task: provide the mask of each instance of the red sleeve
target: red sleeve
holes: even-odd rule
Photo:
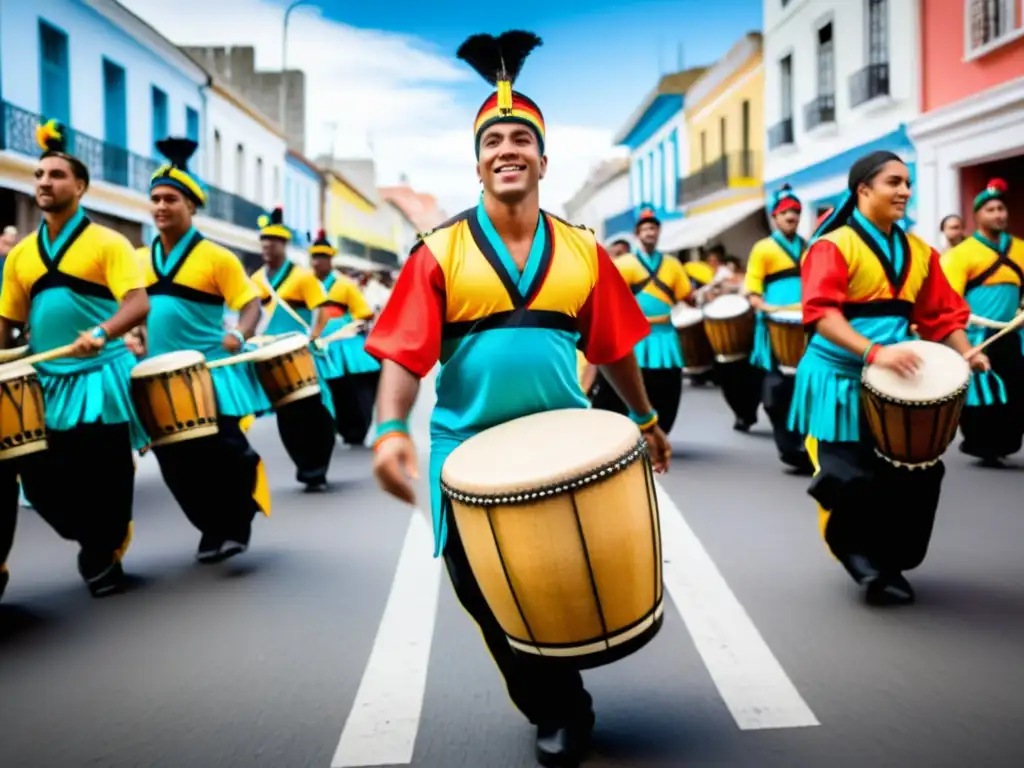
[[[831,241],[819,240],[808,251],[803,260],[801,267],[801,279],[803,322],[805,326],[813,325],[830,313],[840,312],[847,299],[848,277],[848,266],[840,250]]]
[[[602,246],[597,245],[597,275],[594,287],[581,310],[577,319],[581,340],[580,347],[589,362],[595,365],[604,365],[618,361],[630,353],[638,342],[650,334],[650,325],[618,269]]]
[[[943,340],[956,330],[964,330],[968,324],[970,313],[969,305],[951,286],[941,267],[939,254],[933,248],[930,255],[928,274],[915,301],[912,314],[912,322],[916,323],[918,334],[925,340],[938,342]]]
[[[368,353],[379,360],[390,360],[400,365],[421,378],[428,374],[440,357],[442,334],[446,305],[445,280],[440,266],[426,245],[421,244],[409,257],[402,269],[386,304],[373,329],[366,339],[365,348]]]

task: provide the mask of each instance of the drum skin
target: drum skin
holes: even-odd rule
[[[862,405],[878,454],[891,464],[908,468],[925,468],[937,463],[955,438],[970,379],[970,367],[957,353],[943,345],[925,341],[909,341],[895,346],[908,347],[921,354],[925,364],[918,376],[927,378],[941,376],[949,382],[939,384],[940,389],[923,395],[915,390],[913,381],[902,386],[908,391],[901,392],[892,386],[894,374],[882,376],[870,365],[864,369],[860,388]]]
[[[158,361],[163,355],[143,362],[133,370],[131,382],[132,399],[140,421],[151,439],[151,446],[156,447],[217,434],[219,428],[216,399],[212,376],[204,361],[160,371],[151,371],[141,367]],[[168,353],[168,358],[179,353]]]
[[[274,410],[295,401],[321,394],[314,358],[305,338],[281,340],[263,347],[261,359],[254,360],[253,365],[258,378]]]
[[[48,449],[45,424],[45,404],[42,386],[35,371],[30,365],[18,366],[8,365],[0,384],[0,461],[7,460]]]
[[[658,633],[663,619],[663,595],[660,520],[650,464],[642,437],[630,420],[612,412],[575,409],[531,415],[491,429],[467,441],[448,458],[441,483],[450,501],[467,557],[484,597],[514,649],[520,653],[553,658],[582,670],[605,665],[638,651]],[[524,462],[559,469],[561,479],[541,478],[533,483],[489,487],[481,469],[494,455],[525,451],[535,454]],[[572,446],[583,440],[606,449],[598,461],[594,450],[583,465],[573,460]],[[603,423],[613,423],[612,437],[601,428]],[[526,434],[533,435],[535,445],[521,443]]]
[[[784,321],[768,313],[765,317],[772,353],[778,362],[780,369],[784,373],[793,374],[805,351],[807,338],[802,323]]]
[[[705,308],[704,325],[708,339],[718,362],[723,363],[734,362],[748,358],[753,351],[755,331],[755,316],[748,302],[736,296],[723,296],[713,301]],[[735,304],[740,311],[733,313],[714,314],[711,306],[729,299],[729,305]]]

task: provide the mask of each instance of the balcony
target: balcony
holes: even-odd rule
[[[831,124],[835,122],[835,99],[833,94],[820,95],[804,106],[804,125],[806,131],[810,131],[820,126]]]
[[[755,178],[757,174],[757,157],[755,152],[745,151],[722,156],[694,173],[680,180],[678,186],[677,199],[686,204],[729,188],[735,180]]]
[[[148,197],[151,176],[159,166],[158,161],[135,154],[123,148],[108,144],[91,136],[71,129],[67,148],[89,168],[91,178],[129,189]],[[3,128],[0,132],[0,150],[6,150],[35,159],[41,154],[36,139],[36,128],[39,123],[39,116],[8,103],[0,102]],[[248,229],[256,229],[259,216],[264,212],[262,207],[245,199],[212,186],[206,186],[207,204],[203,213],[210,217]]]
[[[634,228],[636,219],[636,214],[635,209],[629,208],[604,220],[603,224],[604,234],[605,237],[625,232],[632,232]]]
[[[771,150],[794,143],[794,126],[792,117],[787,117],[782,120],[770,128],[768,132],[768,148]]]
[[[850,99],[851,107],[856,107],[866,103],[876,98],[890,95],[889,70],[889,63],[878,63],[869,65],[851,75],[849,79]]]

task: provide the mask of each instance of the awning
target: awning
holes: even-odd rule
[[[764,204],[762,199],[754,199],[744,201],[706,213],[668,222],[663,226],[659,242],[659,249],[665,252],[672,252],[706,245],[709,241],[763,208]]]

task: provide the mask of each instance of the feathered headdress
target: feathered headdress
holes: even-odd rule
[[[317,234],[316,240],[312,244],[309,250],[310,257],[325,257],[330,258],[336,255],[337,251],[331,244],[327,237],[324,229],[320,229]]]
[[[984,190],[975,197],[973,209],[976,212],[983,206],[990,201],[996,199],[1003,199],[1008,191],[1008,185],[1006,181],[1002,179],[996,178],[988,181]]]
[[[260,239],[280,239],[286,241],[291,241],[292,237],[290,229],[283,222],[283,207],[277,205],[269,215],[264,214],[260,216],[257,223],[260,228]]]
[[[170,161],[157,169],[151,178],[150,190],[160,186],[170,186],[178,190],[200,207],[204,206],[206,201],[206,193],[199,181],[188,170],[187,163],[198,147],[197,143],[191,139],[178,137],[169,137],[157,142],[156,148]]]
[[[52,157],[61,157],[71,165],[76,176],[89,184],[90,176],[87,168],[81,160],[68,152],[70,133],[66,126],[55,119],[50,119],[37,125],[36,132],[37,143],[42,151],[41,158]]]
[[[457,56],[466,62],[497,90],[484,101],[477,114],[474,127],[477,150],[482,133],[490,126],[499,122],[520,122],[533,129],[537,136],[543,153],[545,130],[543,116],[538,106],[529,98],[513,89],[513,85],[521,70],[525,60],[534,49],[542,45],[542,40],[535,34],[524,31],[507,31],[496,37],[486,34],[473,35],[464,41],[457,51]]]
[[[802,205],[800,200],[794,193],[790,184],[786,183],[772,194],[769,205],[768,216],[774,216],[780,213],[790,210],[802,211]]]

